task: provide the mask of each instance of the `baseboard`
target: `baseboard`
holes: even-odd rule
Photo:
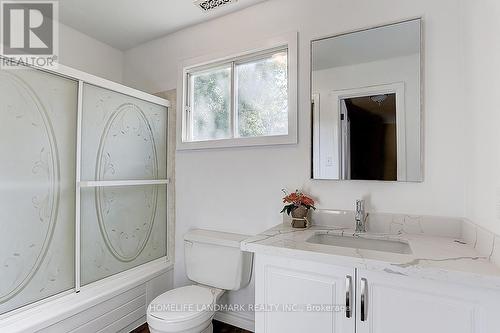
[[[147,325],[146,320],[146,316],[143,316],[134,322],[118,332],[121,333],[132,333],[137,329],[144,325]]]
[[[255,332],[255,324],[254,319],[244,315],[238,312],[220,312],[220,311],[215,314],[215,319],[217,320],[231,325],[237,327],[253,332]]]

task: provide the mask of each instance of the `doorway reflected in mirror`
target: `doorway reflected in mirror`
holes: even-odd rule
[[[342,151],[341,160],[342,179],[380,180],[397,181],[397,155],[396,132],[396,93],[341,99],[341,108]],[[367,136],[371,139],[366,140]]]

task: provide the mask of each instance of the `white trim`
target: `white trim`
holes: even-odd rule
[[[279,135],[277,136],[272,136],[250,137],[229,139],[213,140],[207,141],[185,142],[177,145],[177,150],[191,150],[202,149],[221,148],[238,147],[261,146],[271,145],[288,144],[296,144],[297,142],[296,138],[290,137],[290,135]]]
[[[252,318],[247,318],[250,316],[245,316],[241,313],[235,312],[222,312],[220,311],[215,313],[215,320],[217,320],[233,326],[247,330],[255,333],[255,320]]]
[[[394,83],[384,84],[364,87],[349,89],[336,90],[332,92],[334,103],[339,119],[340,119],[340,103],[342,99],[360,97],[381,94],[396,93],[396,119],[397,153],[397,181],[406,181],[406,130],[405,107],[405,86],[404,82],[396,82]]]
[[[164,99],[159,97],[115,82],[81,71],[62,65],[58,65],[58,70],[54,73],[59,74],[84,81],[86,83],[94,85],[111,90],[133,97],[156,104],[168,107],[170,106],[170,102]],[[41,70],[45,70],[42,67]]]
[[[251,62],[268,58],[271,55],[284,51],[288,49],[288,43],[284,42],[278,46],[270,48],[259,48],[254,50],[250,50],[245,52],[230,56],[218,57],[214,60],[210,61],[203,61],[200,63],[196,62],[199,57],[192,60],[188,60],[183,63],[184,65],[183,69],[185,74],[203,74],[219,69],[225,69],[229,67],[233,64],[238,65],[245,64]]]
[[[311,104],[312,102],[312,138],[313,170],[312,179],[321,178],[321,170],[320,159],[321,155],[320,126],[320,120],[321,116],[320,111],[320,94],[315,92],[312,96]]]
[[[119,180],[113,181],[115,180],[107,181],[82,181],[78,184],[83,188],[96,187],[114,187],[129,186],[152,185],[161,185],[169,183],[169,179],[160,179],[156,180]]]
[[[10,312],[5,315],[0,316],[0,332],[34,332],[54,324],[79,313],[84,310],[92,307],[104,301],[142,284],[168,271],[173,269],[173,263],[166,260],[166,256],[158,259],[117,274],[111,276],[82,287],[80,293],[74,293],[72,289],[69,294],[63,293],[48,299],[44,299],[40,301]]]
[[[115,82],[63,65],[58,64],[57,69],[49,69],[37,66],[26,66],[28,67],[68,78],[75,80],[80,80],[86,83],[107,89],[146,101],[156,104],[168,107],[170,106],[170,102],[165,99],[159,97]],[[3,56],[0,55],[0,59],[9,59],[9,57]]]
[[[368,31],[374,29],[387,27],[400,24],[402,23],[406,23],[414,21],[419,21],[422,27],[423,16],[412,16],[414,17],[409,17],[405,19],[399,20],[390,21],[382,24],[368,25],[362,28],[359,28],[342,31],[343,32],[332,34],[328,34],[314,37],[309,44],[312,46],[312,43],[336,37],[339,37],[350,34],[355,33]],[[311,49],[311,55],[312,53],[312,47]],[[312,62],[312,56],[311,59]]]
[[[237,130],[238,122],[236,110],[237,106],[238,90],[234,88],[237,83],[237,79],[235,71],[236,67],[234,60],[231,64],[231,68],[230,97],[231,98],[230,105],[230,111],[229,113],[230,119],[231,137],[233,138],[237,137]]]
[[[76,170],[75,215],[75,292],[80,292],[80,277],[81,241],[81,214],[81,189],[80,185],[81,177],[81,164],[82,128],[83,99],[83,81],[79,80],[78,83],[77,119],[76,148]]]
[[[337,130],[337,139],[340,144],[340,148],[338,150],[338,172],[337,177],[340,177],[340,179],[351,179],[351,147],[350,142],[346,139],[350,137],[350,124],[348,123],[347,112],[347,108],[345,100],[341,100],[339,107],[339,126],[340,130]]]
[[[252,44],[241,49],[231,49],[215,54],[202,56],[184,61],[179,64],[178,73],[178,92],[182,92],[177,100],[178,108],[176,125],[177,129],[176,140],[177,150],[218,148],[271,145],[282,144],[297,144],[298,129],[297,111],[298,97],[297,87],[298,69],[298,32],[290,32],[284,34],[272,37],[264,41]],[[243,138],[239,137],[226,139],[203,141],[185,141],[185,134],[187,130],[186,108],[185,103],[188,94],[188,83],[186,79],[188,73],[193,70],[200,69],[209,64],[215,64],[233,61],[241,57],[249,56],[261,53],[266,53],[281,48],[288,50],[288,135],[282,135],[253,137]]]

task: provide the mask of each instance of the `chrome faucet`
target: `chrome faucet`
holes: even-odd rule
[[[356,226],[355,231],[357,233],[366,232],[366,216],[364,208],[364,200],[356,200],[355,218],[355,222]]]

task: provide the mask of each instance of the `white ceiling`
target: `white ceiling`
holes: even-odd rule
[[[126,50],[143,43],[192,25],[224,15],[266,0],[241,0],[206,13],[194,5],[192,0],[59,0],[59,17],[61,22],[94,38],[121,50]]]
[[[320,40],[313,43],[313,70],[321,70],[335,67],[351,65],[404,56],[415,54],[420,51],[420,24],[418,20],[414,20],[397,24],[346,34],[332,38]]]

